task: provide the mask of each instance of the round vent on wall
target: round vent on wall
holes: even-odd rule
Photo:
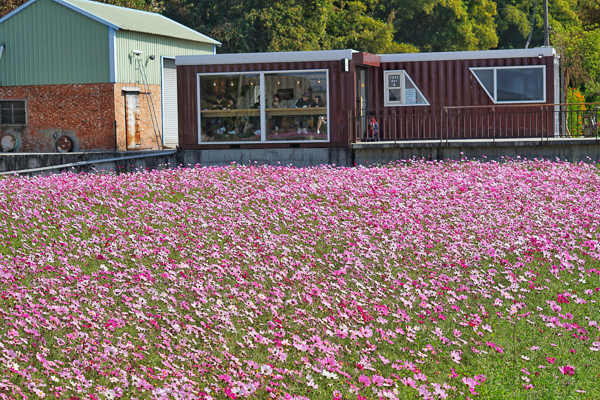
[[[0,139],[0,145],[2,149],[3,152],[8,152],[12,151],[16,148],[17,144],[17,141],[15,137],[11,135],[7,134]]]
[[[73,146],[73,141],[67,136],[62,136],[57,139],[56,146],[57,151],[63,153],[69,152],[72,150]]]

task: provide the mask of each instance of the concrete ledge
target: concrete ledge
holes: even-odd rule
[[[228,165],[234,162],[241,165],[258,164],[304,167],[315,166],[325,164],[329,165],[344,166],[352,165],[351,150],[345,147],[337,147],[333,148],[282,148],[260,149],[226,149],[204,150],[186,150],[179,153],[181,157],[180,160],[184,166],[191,166],[199,164],[203,166],[210,166],[214,165],[219,166]]]
[[[152,154],[158,152],[157,149],[153,151],[141,151],[137,152],[113,151],[87,152],[53,153],[0,153],[0,172],[4,172],[31,169],[67,164],[85,161],[90,161],[138,155]]]
[[[545,159],[554,160],[559,159],[563,161],[576,162],[581,161],[595,163],[600,161],[600,144],[583,142],[579,144],[563,144],[544,145],[536,144],[523,145],[506,143],[502,145],[492,146],[483,144],[463,146],[459,145],[444,147],[422,146],[400,147],[387,147],[353,148],[354,163],[358,165],[371,165],[384,164],[400,160],[407,160],[413,158],[419,158],[431,160],[457,160],[465,158],[483,161],[506,161],[510,159],[530,159]]]
[[[156,169],[200,166],[220,166],[229,165],[233,162],[242,165],[254,164],[263,165],[306,167],[324,165],[334,165],[340,167],[349,167],[357,165],[369,166],[416,158],[431,160],[445,160],[474,159],[482,161],[506,161],[512,159],[542,159],[596,163],[600,161],[600,145],[593,139],[553,139],[547,144],[541,145],[539,141],[507,141],[499,142],[494,146],[488,142],[456,141],[446,147],[435,146],[426,141],[404,143],[408,145],[394,147],[392,142],[360,143],[353,147],[315,148],[238,149],[193,150],[177,151],[107,152],[85,153],[41,153],[0,155],[0,173],[19,170],[26,174],[47,174],[65,172],[93,172],[98,171],[117,172],[129,172],[141,169]],[[43,168],[43,171],[22,171]]]

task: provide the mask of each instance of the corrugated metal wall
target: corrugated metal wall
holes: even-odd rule
[[[535,137],[554,134],[554,116],[538,107],[531,107],[517,104],[511,105],[502,104],[487,108],[494,105],[469,68],[474,67],[531,66],[546,65],[546,104],[552,104],[554,100],[554,57],[533,58],[519,58],[401,62],[381,63],[380,68],[370,68],[371,99],[372,108],[378,116],[382,138],[415,139],[438,139],[440,135],[459,138],[506,137]],[[429,102],[431,106],[384,107],[383,74],[385,70],[405,70]],[[442,110],[443,107],[455,107],[457,106],[484,106],[482,108]]]
[[[117,82],[124,83],[141,83],[141,75],[137,62],[133,60],[130,56],[132,50],[139,50],[143,52],[142,56],[149,84],[161,85],[161,64],[160,57],[165,56],[174,57],[178,55],[188,55],[213,54],[213,45],[208,43],[194,42],[162,36],[153,35],[130,31],[118,30],[116,36]],[[150,55],[154,55],[156,59],[152,60],[147,59]]]
[[[314,62],[247,64],[181,66],[177,66],[179,117],[179,143],[181,147],[189,149],[213,148],[230,148],[229,144],[215,145],[198,145],[197,73],[206,73],[234,72],[253,71],[276,71],[322,69],[329,70],[329,101],[327,105],[329,109],[330,143],[313,143],[309,141],[299,144],[300,147],[332,147],[348,145],[348,136],[346,127],[347,117],[345,110],[354,108],[355,100],[355,90],[354,63],[350,60],[350,72],[341,72],[341,61],[322,61]],[[255,147],[290,147],[288,143],[256,143],[237,146],[250,148]]]
[[[381,63],[381,67],[371,69],[371,82],[375,82],[373,95],[375,108],[383,108],[383,70],[406,70],[409,75],[425,96],[432,107],[494,105],[469,69],[473,67],[524,66],[525,65],[546,65],[547,103],[554,103],[554,66],[552,57],[536,58],[518,58],[494,59],[405,62]],[[405,109],[424,109],[428,107],[399,107]]]
[[[79,14],[50,0],[39,0],[0,25],[0,42],[7,43],[0,61],[0,82],[2,86],[57,84],[100,83],[109,81],[109,59],[108,28],[101,24]]]

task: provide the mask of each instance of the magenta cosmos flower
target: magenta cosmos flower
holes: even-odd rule
[[[574,375],[575,371],[575,368],[571,366],[567,365],[566,366],[560,367],[559,368],[559,369],[562,374],[571,376]]]

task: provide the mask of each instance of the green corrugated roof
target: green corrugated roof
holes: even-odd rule
[[[200,42],[220,45],[220,42],[178,23],[159,14],[130,9],[102,3],[86,0],[59,0],[58,3],[68,3],[113,25],[117,26],[121,29],[126,30],[171,37]]]

